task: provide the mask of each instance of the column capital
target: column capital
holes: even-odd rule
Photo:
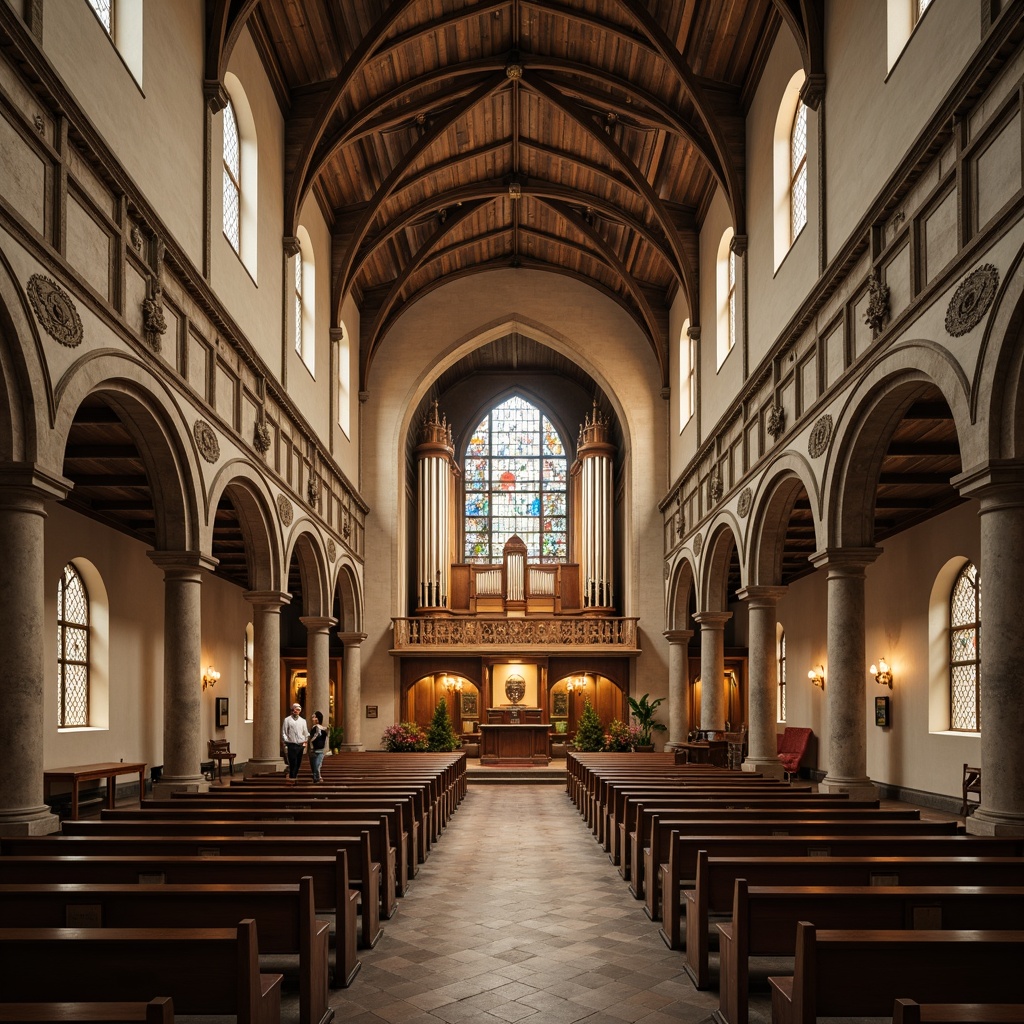
[[[367,639],[368,634],[360,632],[339,632],[337,635],[346,647],[351,647],[356,648],[360,646],[362,642]]]
[[[700,624],[702,630],[707,630],[724,629],[725,624],[733,617],[733,613],[720,611],[709,611],[698,612],[692,616],[693,620]]]
[[[788,588],[784,586],[754,585],[737,590],[736,595],[740,600],[751,605],[774,606],[780,599],[786,595]]]
[[[961,496],[981,499],[986,508],[999,507],[1018,507],[1024,504],[1024,463],[1018,460],[990,460],[959,474],[951,479],[951,484],[958,489]]]
[[[326,632],[338,622],[336,618],[325,616],[300,616],[299,620],[306,628],[309,633]]]
[[[218,559],[198,551],[177,551],[151,550],[146,554],[156,566],[164,571],[165,578],[187,578],[191,576],[200,579],[203,572],[213,572],[219,563]]]
[[[267,591],[248,591],[243,594],[244,599],[254,606],[275,606],[280,607],[290,603],[292,598],[291,593],[269,590]]]
[[[682,645],[687,644],[694,634],[694,630],[664,630],[663,635],[670,644],[677,644]]]
[[[865,569],[877,559],[881,553],[881,549],[876,547],[846,547],[844,548],[826,548],[812,554],[809,559],[816,568],[825,568],[832,574],[863,575]]]
[[[22,499],[59,500],[65,498],[74,486],[72,480],[46,470],[33,463],[5,463],[0,466],[0,492],[3,496],[1,500],[4,505],[8,507],[11,493],[21,492]]]

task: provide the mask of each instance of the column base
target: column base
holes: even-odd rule
[[[759,759],[748,756],[741,765],[741,772],[759,772],[763,777],[781,780],[784,779],[785,770],[778,758]]]
[[[47,806],[43,805],[38,808],[23,808],[0,814],[0,836],[30,836],[51,834],[60,830],[60,820],[58,816],[53,814]]]
[[[153,783],[152,792],[152,799],[157,800],[169,799],[176,792],[194,793],[207,792],[211,783],[202,775],[182,777],[168,777],[164,775],[160,780]]]
[[[966,819],[966,830],[968,834],[977,835],[1006,836],[1024,836],[1024,815],[1008,815],[986,810],[983,805]]]
[[[244,779],[256,775],[276,773],[282,771],[286,766],[284,761],[279,758],[274,759],[251,759],[242,766]]]
[[[363,744],[349,744],[343,743],[340,748],[340,753],[355,752],[360,752],[365,749]]]
[[[867,777],[852,779],[845,779],[835,778],[827,775],[818,785],[818,791],[822,793],[835,794],[847,794],[851,800],[879,800],[879,791],[877,786]]]

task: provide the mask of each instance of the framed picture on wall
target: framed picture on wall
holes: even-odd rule
[[[461,714],[463,718],[475,718],[478,714],[478,694],[475,692],[463,692],[461,695]]]
[[[881,727],[890,727],[890,698],[887,696],[880,696],[875,698],[875,725]]]
[[[224,728],[228,726],[229,722],[229,698],[225,697],[218,697],[216,700],[216,707],[215,711],[217,728]]]
[[[568,713],[568,694],[565,692],[555,692],[553,695],[553,710],[552,712],[554,716],[566,716]]]

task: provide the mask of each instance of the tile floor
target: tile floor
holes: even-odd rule
[[[517,1022],[610,1024],[706,1021],[718,1004],[717,992],[697,992],[683,970],[681,954],[669,951],[652,924],[559,785],[492,785],[473,787],[428,858],[375,949],[361,952],[362,970],[350,988],[330,994],[337,1020],[362,1024],[383,1021],[409,1024]],[[751,999],[751,1024],[762,1024],[771,1013],[767,993]]]

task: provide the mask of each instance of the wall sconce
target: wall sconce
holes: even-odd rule
[[[212,687],[220,678],[220,673],[211,665],[206,668],[202,676],[202,689],[205,691],[208,687]]]
[[[582,675],[574,679],[570,678],[567,683],[567,689],[570,693],[575,690],[581,693],[585,691],[588,681],[585,675]]]
[[[825,671],[823,665],[819,665],[808,671],[807,676],[813,685],[823,690],[825,681]]]
[[[448,694],[452,695],[462,690],[462,680],[458,678],[455,679],[445,676],[443,685]]]
[[[891,690],[893,687],[893,676],[890,665],[883,659],[879,659],[878,665],[872,664],[869,669],[878,684],[888,686]]]

